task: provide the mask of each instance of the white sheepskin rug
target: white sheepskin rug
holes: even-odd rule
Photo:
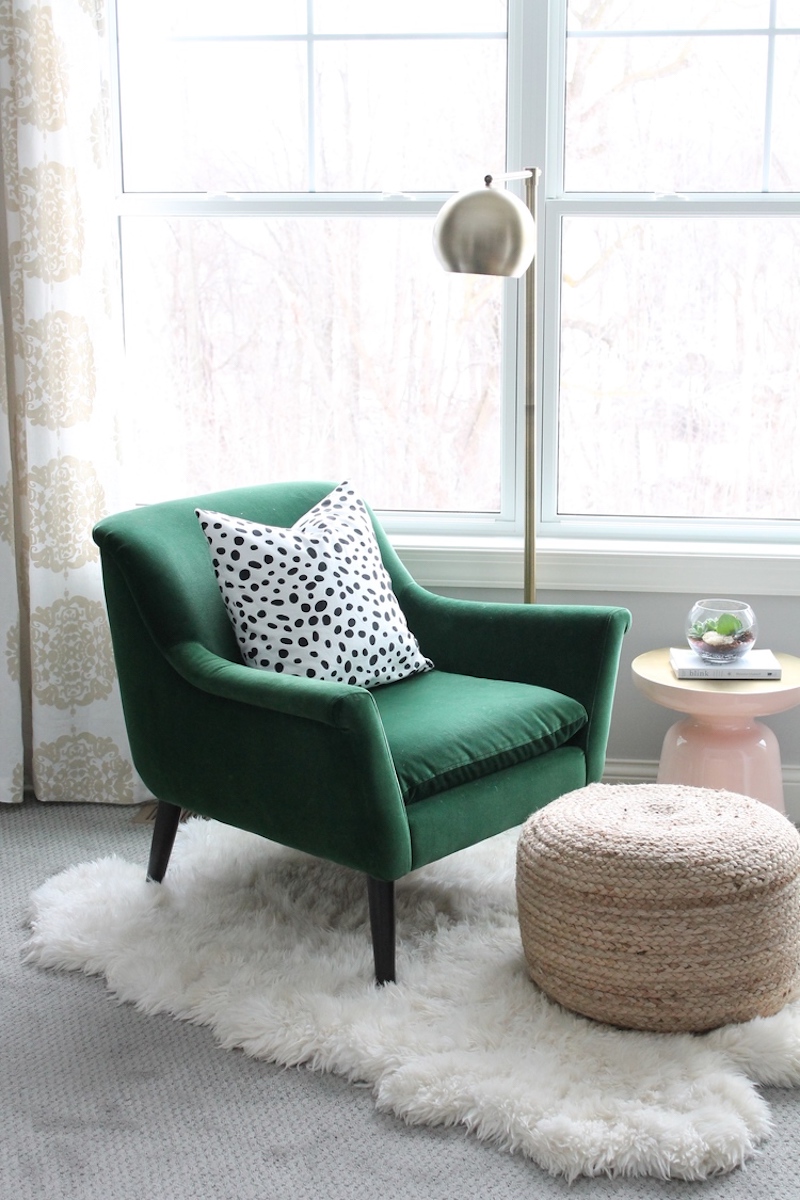
[[[398,984],[374,987],[364,877],[215,822],[193,819],[181,827],[164,884],[145,883],[143,866],[114,857],[68,869],[35,891],[27,960],[42,966],[103,975],[112,994],[148,1013],[163,1012],[209,1027],[220,1044],[270,1062],[332,1072],[371,1086],[378,1107],[416,1125],[462,1125],[479,1138],[524,1155],[555,1176],[640,1175],[696,1180],[740,1166],[770,1134],[770,1114],[757,1085],[796,1086],[800,1080],[800,1001],[776,1015],[700,1036],[629,1033],[579,1018],[546,999],[528,978],[516,919],[514,865],[516,830],[411,874],[397,885]]]

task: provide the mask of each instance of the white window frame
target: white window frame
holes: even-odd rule
[[[116,0],[110,0],[110,18],[112,58],[112,122],[116,155],[116,213],[119,225],[126,216],[193,217],[347,217],[430,219],[431,227],[441,207],[452,192],[339,193],[334,192],[185,194],[125,192],[123,176],[119,65],[115,49],[117,38]],[[466,537],[476,544],[486,538],[521,538],[523,514],[521,467],[518,448],[521,443],[522,401],[516,394],[520,379],[523,288],[517,280],[504,280],[503,285],[503,342],[501,353],[502,426],[500,456],[500,502],[498,512],[467,512],[378,510],[382,524],[390,535],[409,535],[412,539],[432,537],[445,543],[454,537]],[[525,0],[507,0],[509,13],[509,47],[518,41]],[[502,168],[504,147],[498,145],[498,158],[486,168],[496,173]],[[518,118],[514,133],[517,158],[520,153],[521,129]],[[512,158],[512,136],[509,128],[507,157]],[[517,71],[521,70],[521,56],[516,55]],[[482,174],[473,186],[482,186]]]
[[[726,544],[767,544],[790,551],[800,539],[800,521],[753,521],[684,519],[581,517],[559,515],[557,508],[557,441],[560,327],[561,225],[564,218],[582,215],[660,217],[745,216],[763,218],[800,215],[800,195],[789,193],[696,193],[668,196],[639,193],[595,193],[565,192],[561,182],[564,178],[565,108],[562,100],[566,86],[566,0],[549,0],[547,142],[540,203],[544,226],[544,244],[540,244],[540,265],[543,281],[540,309],[544,314],[541,349],[542,362],[540,440],[540,535],[545,537],[647,542]],[[771,98],[774,57],[776,5],[771,2],[767,91]],[[669,29],[670,37],[694,32]],[[767,115],[767,141],[771,116]],[[763,184],[767,184],[765,164]]]
[[[746,528],[734,522],[712,525],[694,521],[671,525],[648,517],[634,522],[564,519],[556,515],[555,490],[560,268],[560,223],[563,216],[582,212],[639,213],[645,203],[653,216],[720,210],[758,215],[800,212],[797,196],[763,195],[748,197],[696,196],[682,198],[602,197],[562,192],[563,102],[566,32],[566,0],[509,0],[507,170],[541,166],[537,260],[540,467],[537,482],[540,517],[537,533],[538,583],[540,590],[626,593],[640,591],[703,593],[794,594],[800,583],[800,555],[797,542],[778,542],[774,527]],[[507,284],[503,379],[502,488],[500,514],[432,514],[381,512],[380,516],[408,567],[420,582],[433,588],[490,590],[505,593],[522,589],[523,413],[521,381],[524,369],[522,284],[511,281]],[[434,216],[447,196],[433,193],[347,196],[326,193],[196,197],[123,193],[120,161],[117,202],[118,219],[131,215],[325,215],[385,217]],[[115,70],[115,120],[119,111]]]
[[[757,216],[800,215],[800,195],[784,193],[718,194],[660,197],[565,193],[563,189],[564,104],[566,57],[566,3],[562,0],[547,0],[546,30],[547,130],[539,204],[542,228],[539,237],[539,311],[544,314],[540,336],[541,377],[539,415],[540,477],[539,481],[538,572],[539,588],[605,592],[682,592],[690,595],[705,594],[793,595],[800,589],[800,523],[680,521],[566,518],[557,514],[557,423],[561,224],[563,217],[583,213],[619,215],[644,213],[652,217],[720,214]],[[496,586],[509,585],[519,575],[509,560],[493,572]],[[774,28],[769,34],[771,52],[775,41]],[[775,5],[771,4],[771,22],[774,27]]]

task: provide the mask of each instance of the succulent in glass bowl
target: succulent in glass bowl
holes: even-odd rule
[[[707,663],[726,663],[738,660],[754,646],[758,630],[755,614],[749,604],[743,601],[728,599],[704,599],[696,602],[688,615],[686,625],[686,635],[689,646]]]

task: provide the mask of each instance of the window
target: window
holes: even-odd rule
[[[514,434],[503,417],[501,340],[505,312],[515,304],[501,280],[447,276],[436,261],[430,241],[434,216],[448,193],[505,167],[507,27],[504,0],[406,0],[399,6],[350,0],[257,0],[225,6],[208,0],[118,0],[120,213],[126,341],[132,399],[128,441],[138,500],[284,478],[353,479],[377,508],[499,519]]]
[[[622,0],[570,0],[562,45],[553,45],[552,85],[565,99],[557,108],[562,127],[550,142],[548,228],[550,325],[545,331],[548,366],[546,392],[559,398],[548,410],[546,516],[552,528],[625,532],[695,529],[744,537],[747,523],[756,523],[760,537],[790,538],[800,529],[800,479],[792,464],[800,460],[800,210],[800,153],[794,132],[800,123],[800,4],[786,0],[677,0],[644,4]]]
[[[556,536],[705,536],[791,540],[800,529],[800,156],[800,0],[509,0],[406,0],[398,6],[357,0],[243,0],[227,8],[207,0],[117,0],[120,228],[131,405],[126,438],[137,500],[295,476],[355,480],[393,528],[512,533],[521,530],[519,283],[443,274],[431,251],[432,220],[448,193],[479,185],[485,174],[541,164],[539,245],[541,524]]]

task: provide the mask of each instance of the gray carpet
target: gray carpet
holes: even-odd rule
[[[111,1000],[99,978],[44,972],[21,964],[28,894],[47,877],[72,864],[111,854],[146,863],[150,829],[133,823],[134,809],[28,804],[18,807],[0,805],[0,877],[2,957],[0,961],[0,1110],[4,1132],[0,1146],[0,1195],[18,1200],[139,1200],[150,1195],[199,1200],[374,1200],[509,1200],[516,1197],[639,1200],[655,1197],[745,1200],[798,1200],[800,1196],[800,1095],[771,1088],[766,1092],[775,1120],[774,1134],[760,1155],[742,1171],[698,1184],[644,1180],[581,1179],[571,1185],[551,1178],[530,1162],[482,1145],[459,1130],[411,1128],[375,1112],[369,1092],[329,1076],[275,1068],[217,1048],[207,1030],[180,1023],[166,1016],[146,1017]]]

